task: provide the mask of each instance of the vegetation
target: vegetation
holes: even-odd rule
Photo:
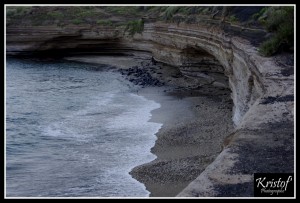
[[[164,13],[164,17],[162,17],[166,20],[170,20],[173,16],[180,8],[179,6],[171,6],[167,7],[167,8]]]
[[[202,18],[198,18],[199,15],[205,15],[209,18],[213,17],[216,19],[220,19],[224,9],[230,11],[226,13],[226,17],[232,22],[240,21],[240,17],[231,12],[233,9],[226,9],[229,7],[213,6],[101,6],[74,6],[70,7],[64,6],[53,7],[43,6],[7,6],[7,23],[12,24],[25,26],[28,25],[57,25],[62,24],[66,25],[76,23],[91,25],[106,25],[111,26],[111,24],[119,24],[126,23],[128,20],[133,21],[145,17],[149,17],[158,20],[172,22],[196,23]],[[256,22],[261,14],[256,14],[253,18]],[[235,10],[241,10],[239,7]]]
[[[7,18],[15,17],[16,16],[18,17],[28,14],[28,12],[29,12],[31,8],[30,6],[26,7],[25,6],[23,7],[8,7],[7,10]]]
[[[140,8],[135,6],[113,6],[109,7],[104,7],[104,9],[108,12],[113,13],[111,14],[124,15],[137,15],[137,14],[140,10]]]
[[[82,24],[84,22],[80,19],[75,19],[71,21],[73,22],[72,23],[76,25]]]
[[[59,7],[52,7],[44,6],[46,7],[34,6],[7,6],[7,24],[23,25],[21,26],[32,25],[36,26],[43,25],[60,25],[65,24],[63,25],[72,24],[95,24],[98,19],[104,17],[97,7],[74,7],[76,6],[68,7],[61,6]]]
[[[271,56],[281,51],[286,51],[291,49],[294,45],[294,7],[270,7],[264,11],[265,17],[259,19],[265,26],[268,31],[273,33],[273,36],[268,40],[261,44],[259,51],[262,55],[267,56]]]
[[[165,11],[168,7],[166,6],[161,7],[163,6],[149,6],[147,10],[148,12],[155,13],[161,13]]]
[[[142,32],[144,28],[144,22],[141,18],[140,20],[137,20],[129,21],[126,26],[125,31],[125,32],[129,32],[130,35],[134,35],[136,33],[142,33]]]
[[[99,25],[109,26],[113,26],[113,22],[110,20],[97,20],[97,22],[95,22]]]
[[[269,7],[264,7],[258,12],[253,14],[251,17],[253,20],[262,20],[260,19],[264,18],[264,16],[268,8]]]
[[[164,21],[176,23],[198,23],[204,20],[202,18],[225,20],[225,21],[243,26],[259,28],[264,28],[271,33],[271,38],[261,44],[259,51],[263,56],[271,56],[283,50],[290,50],[294,44],[294,7],[285,7],[277,6],[267,7],[263,6],[253,7],[247,7],[229,6],[225,7],[219,6],[101,6],[50,6],[6,6],[6,19],[7,25],[20,26],[44,26],[55,25],[61,27],[69,25],[106,26],[116,27],[123,26],[125,31],[131,35],[142,32],[144,28],[144,21],[141,19],[150,19],[154,21]]]
[[[238,18],[237,18],[233,15],[231,15],[228,20],[229,22],[234,23],[238,22]]]
[[[62,13],[58,11],[54,11],[54,12],[47,13],[47,17],[48,16],[53,19],[63,19],[64,16],[63,13]]]

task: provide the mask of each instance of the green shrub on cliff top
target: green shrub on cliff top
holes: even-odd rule
[[[181,7],[177,6],[170,6],[165,10],[163,18],[166,20],[170,20],[173,16]]]
[[[266,19],[263,19],[263,21],[267,30],[274,33],[273,37],[270,39],[261,44],[259,51],[259,53],[265,56],[271,56],[281,51],[286,50],[290,50],[294,45],[294,7],[269,7],[267,11]]]
[[[79,19],[76,19],[72,20],[72,23],[76,25],[84,23],[83,22],[83,20]]]
[[[136,33],[142,33],[142,32],[144,29],[144,22],[141,18],[140,20],[137,20],[129,21],[126,26],[125,31],[125,32],[128,31],[130,35],[134,35]]]
[[[238,22],[238,18],[236,16],[232,15],[228,18],[228,21],[231,23],[237,23]]]
[[[280,40],[278,38],[274,37],[266,41],[262,44],[261,45],[259,49],[259,53],[265,56],[270,56],[275,54],[279,48],[280,43],[279,42]]]
[[[55,11],[47,13],[47,17],[48,17],[55,20],[59,20],[63,19],[64,16],[63,13],[62,13],[58,11]]]
[[[113,26],[113,22],[110,20],[97,20],[97,22],[95,22],[99,25],[108,26]]]
[[[104,9],[111,13],[121,15],[135,15],[140,11],[139,8],[140,7],[134,6],[107,6],[109,7],[104,7]]]

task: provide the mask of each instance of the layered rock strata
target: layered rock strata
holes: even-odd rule
[[[74,55],[79,54],[118,55],[133,56],[138,58],[152,57],[157,61],[178,67],[182,74],[188,77],[197,78],[198,83],[193,85],[200,86],[210,85],[231,89],[232,93],[231,97],[234,105],[232,118],[237,130],[228,138],[223,151],[213,163],[193,182],[179,195],[184,196],[196,196],[227,195],[226,191],[219,189],[225,185],[236,186],[243,183],[248,188],[254,172],[293,172],[294,167],[293,152],[294,92],[294,81],[293,64],[286,64],[284,56],[268,58],[258,55],[257,47],[253,45],[252,41],[265,35],[265,31],[230,26],[214,22],[215,23],[192,24],[146,23],[142,33],[129,36],[121,29],[110,27],[67,26],[63,28],[57,27],[28,27],[24,28],[8,27],[6,31],[6,46],[7,54],[14,55],[37,53],[41,54]],[[288,164],[288,166],[268,169],[267,163],[272,164],[276,158],[276,163]],[[275,152],[270,149],[275,146],[283,147],[288,144],[288,150]],[[250,162],[260,167],[250,167],[244,170],[233,170],[234,167],[246,167]],[[245,189],[240,195],[251,195],[251,189]],[[265,162],[257,164],[255,157],[260,155],[260,160]],[[277,129],[273,126],[283,126]],[[277,140],[274,145],[275,136]],[[256,156],[252,159],[248,157]]]

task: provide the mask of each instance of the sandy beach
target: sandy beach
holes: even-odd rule
[[[152,117],[150,121],[155,122],[163,123],[162,127],[156,135],[157,139],[155,145],[150,151],[158,157],[153,161],[134,168],[130,173],[134,178],[143,183],[150,192],[152,197],[171,197],[175,196],[200,174],[216,157],[221,151],[224,138],[234,129],[231,120],[231,100],[224,94],[222,98],[211,96],[203,96],[199,91],[175,90],[166,93],[156,88],[153,89],[149,88],[142,91],[140,94],[161,104],[161,108],[152,111]]]
[[[199,176],[204,169],[211,163],[222,150],[222,145],[225,137],[229,135],[233,130],[232,115],[232,101],[230,97],[230,90],[221,87],[209,86],[201,87],[201,81],[194,78],[183,76],[180,72],[178,68],[159,63],[153,65],[149,59],[137,64],[139,68],[135,70],[131,68],[134,62],[130,62],[130,59],[124,64],[124,58],[115,57],[109,60],[93,57],[83,57],[79,58],[66,58],[70,60],[100,64],[108,63],[111,65],[123,64],[123,66],[118,66],[122,74],[134,83],[139,83],[145,75],[145,72],[140,73],[138,69],[146,70],[146,73],[150,75],[151,79],[147,78],[146,84],[136,93],[161,104],[161,108],[151,111],[152,116],[149,122],[163,123],[162,127],[156,135],[157,139],[155,145],[150,151],[158,157],[154,161],[135,167],[130,173],[131,176],[144,184],[152,197],[174,197],[179,193],[192,181]],[[152,80],[158,80],[162,85],[156,86],[150,85]]]
[[[296,198],[296,164],[295,77],[296,65],[295,50],[296,8],[295,4],[276,5],[266,4],[236,6],[222,5],[159,4],[152,6],[146,4],[110,6],[105,4],[64,6],[35,5],[31,6],[8,4],[5,8],[5,89],[6,93],[5,140],[5,198],[36,197],[144,198],[148,199],[171,198],[257,198],[261,197],[274,198],[281,197]],[[286,181],[285,188],[270,183]]]

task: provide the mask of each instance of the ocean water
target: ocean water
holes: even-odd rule
[[[128,172],[134,167],[152,160],[156,157],[149,152],[156,139],[155,134],[162,126],[158,123],[148,122],[151,117],[151,111],[160,107],[159,104],[136,94],[136,87],[124,80],[120,74],[107,69],[107,67],[80,63],[58,61],[54,62],[43,62],[15,59],[7,59],[6,68],[6,197],[123,197],[148,196],[149,194],[144,185],[131,177]]]

